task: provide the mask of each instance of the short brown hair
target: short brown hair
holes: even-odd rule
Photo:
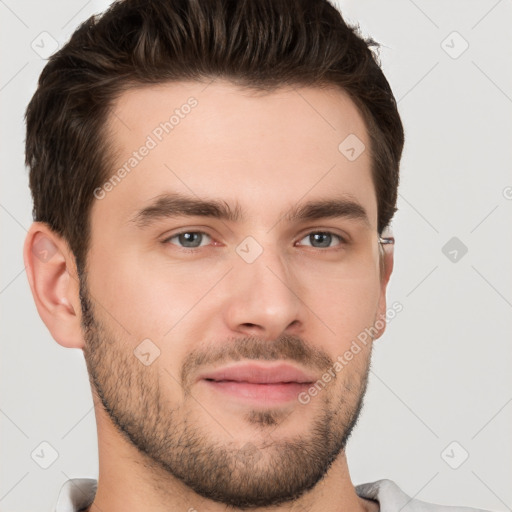
[[[113,173],[105,127],[112,103],[126,88],[183,80],[227,79],[238,85],[269,92],[281,86],[313,86],[336,85],[349,94],[365,120],[371,142],[372,174],[378,202],[378,230],[380,234],[395,214],[399,177],[399,164],[404,142],[403,128],[392,91],[382,71],[374,50],[379,44],[358,34],[358,29],[347,25],[338,10],[326,0],[124,0],[115,2],[100,16],[93,16],[79,26],[68,43],[52,56],[40,75],[37,89],[27,108],[26,164],[30,167],[30,186],[34,202],[33,219],[45,223],[66,240],[75,257],[78,269],[84,269],[90,238],[90,212],[95,190]]]

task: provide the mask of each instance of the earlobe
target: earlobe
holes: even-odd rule
[[[83,348],[83,338],[80,324],[81,314],[79,295],[79,286],[73,254],[63,239],[55,233],[45,223],[35,222],[30,228],[25,241],[23,255],[27,276],[38,313],[54,338],[60,345],[70,348]]]

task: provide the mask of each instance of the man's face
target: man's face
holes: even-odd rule
[[[332,89],[306,88],[281,90],[262,96],[222,81],[209,84],[179,83],[141,88],[123,93],[114,106],[108,124],[116,160],[112,183],[98,191],[91,213],[92,239],[87,263],[88,273],[81,285],[86,362],[94,388],[113,422],[158,472],[172,474],[202,496],[238,507],[276,505],[296,498],[319,481],[342,450],[359,413],[365,389],[371,354],[371,341],[362,345],[350,362],[338,363],[356,338],[385,311],[385,284],[380,277],[376,198],[371,176],[369,150],[340,151],[339,146],[351,133],[370,148],[363,120],[345,93]],[[217,207],[194,206],[186,200],[215,202]],[[302,371],[302,377],[285,373],[284,364]],[[248,362],[259,367],[264,374],[240,367]],[[264,383],[270,367],[274,370],[274,384]],[[327,371],[330,380],[310,391]],[[231,374],[214,374],[218,369],[230,369]]]

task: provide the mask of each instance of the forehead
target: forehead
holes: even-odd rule
[[[171,192],[237,202],[249,216],[257,216],[261,221],[275,223],[275,215],[288,205],[295,205],[302,200],[324,199],[331,195],[348,195],[363,203],[372,224],[376,225],[376,201],[371,174],[371,164],[368,134],[361,115],[346,93],[337,88],[303,87],[290,87],[264,93],[236,86],[228,82],[219,80],[208,83],[178,82],[140,87],[123,92],[113,105],[107,123],[108,135],[115,164],[108,174],[104,199],[93,204],[93,215],[107,214],[111,222],[123,223],[137,210],[162,193]]]

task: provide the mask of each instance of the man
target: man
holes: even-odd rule
[[[284,511],[475,510],[434,505],[410,498],[392,480],[352,485],[344,449],[363,405],[373,342],[383,334],[387,315],[386,289],[393,267],[392,239],[385,232],[396,209],[399,164],[404,138],[393,94],[370,48],[376,43],[362,39],[326,0],[268,0],[229,2],[225,0],[128,0],[113,4],[104,15],[87,20],[45,67],[27,113],[26,155],[34,204],[34,222],[27,236],[24,254],[30,285],[39,314],[59,345],[83,349],[95,404],[100,463],[98,480],[73,478],[61,489],[56,510],[223,511],[227,508]]]

